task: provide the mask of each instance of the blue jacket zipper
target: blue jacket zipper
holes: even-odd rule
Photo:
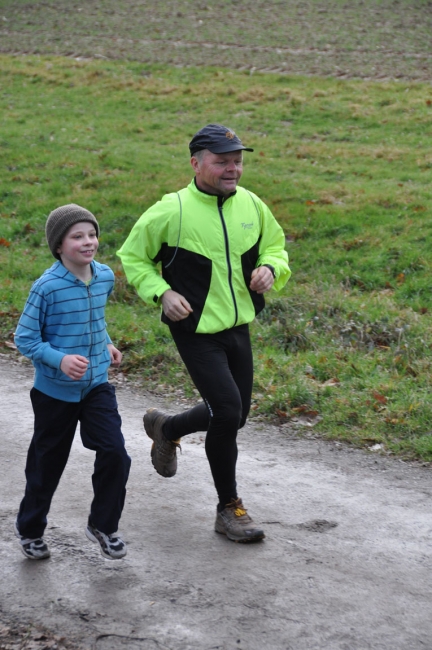
[[[90,327],[90,340],[89,353],[90,375],[89,382],[87,388],[91,387],[93,380],[93,370],[91,358],[92,358],[93,336],[93,326],[92,328],[93,320],[92,297],[91,291],[90,289],[90,285],[86,285],[87,292],[89,301],[89,313],[90,317],[89,321]]]

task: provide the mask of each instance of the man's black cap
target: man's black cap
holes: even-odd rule
[[[232,129],[219,124],[208,124],[196,133],[189,144],[190,153],[192,157],[198,151],[207,149],[216,154],[244,150],[252,152],[254,150],[244,146],[239,138]]]

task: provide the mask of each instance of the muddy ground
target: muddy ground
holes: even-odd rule
[[[17,363],[2,355],[0,362],[1,425],[0,588],[1,615],[0,648],[79,648],[103,650],[242,650],[412,650],[432,648],[432,494],[431,469],[318,440],[300,438],[287,429],[250,424],[240,433],[239,491],[254,518],[265,525],[266,541],[253,545],[238,545],[213,532],[216,499],[205,456],[202,436],[194,435],[184,440],[177,476],[167,479],[157,476],[149,460],[150,441],[143,432],[142,417],[145,408],[155,405],[173,413],[185,406],[119,385],[118,396],[127,446],[133,461],[121,531],[128,544],[128,557],[116,562],[105,560],[83,534],[91,496],[92,453],[84,449],[77,435],[70,460],[53,503],[46,536],[52,550],[51,559],[35,563],[23,557],[13,533],[13,522],[24,487],[24,464],[32,427],[32,413],[28,393],[32,383],[32,369],[25,363]]]

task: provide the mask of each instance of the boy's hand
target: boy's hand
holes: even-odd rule
[[[111,365],[115,367],[119,367],[121,363],[122,359],[122,355],[121,351],[116,348],[113,344],[107,344],[107,346],[111,359]]]
[[[78,380],[82,378],[86,372],[89,362],[89,360],[82,356],[73,354],[74,355],[65,355],[61,361],[60,368],[64,374],[74,380]]]

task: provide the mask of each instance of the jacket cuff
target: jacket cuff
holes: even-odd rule
[[[66,356],[65,353],[50,347],[47,347],[44,351],[42,355],[42,362],[47,365],[54,368],[60,368],[61,363],[64,356]]]
[[[276,274],[275,269],[272,265],[268,264],[263,264],[262,266],[269,268],[273,275],[273,278],[276,279]]]

